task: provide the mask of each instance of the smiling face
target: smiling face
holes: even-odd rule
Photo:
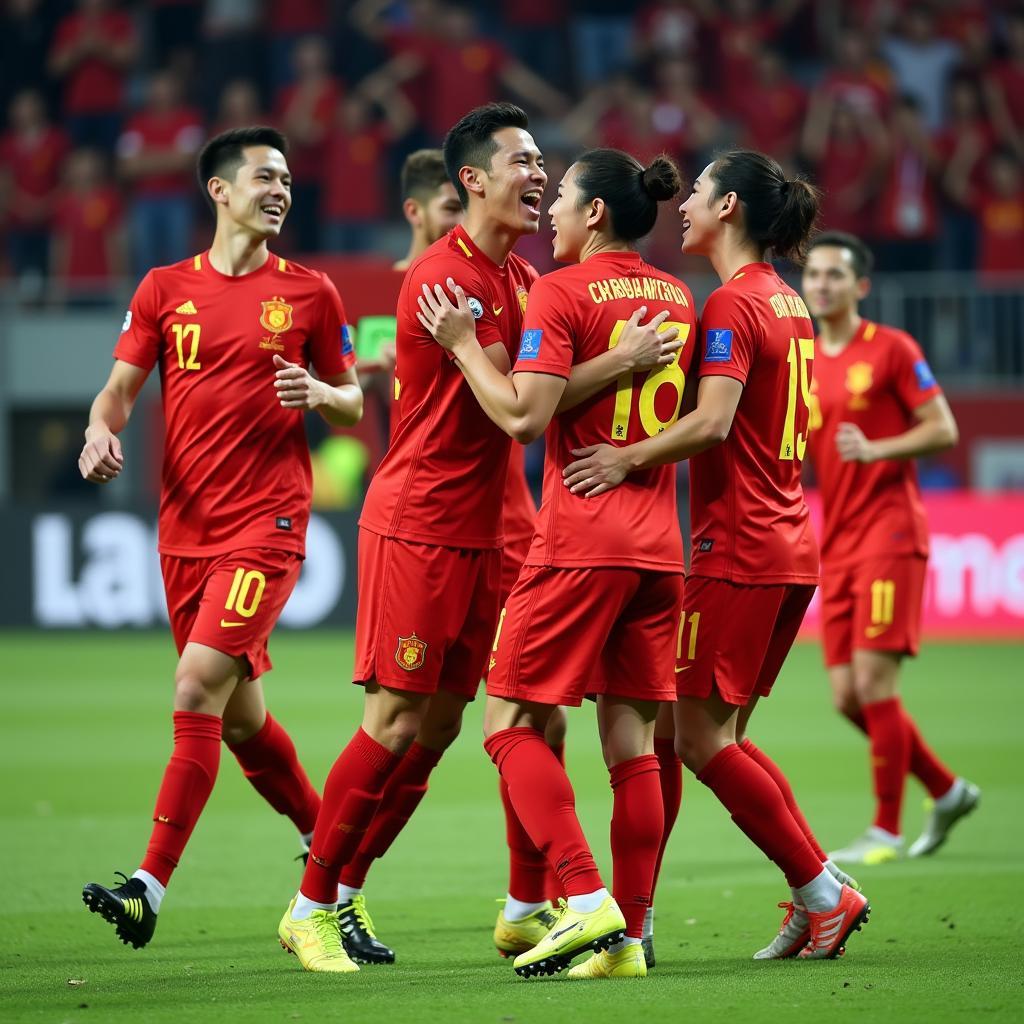
[[[868,283],[866,278],[858,278],[854,265],[852,252],[844,246],[823,244],[813,248],[809,253],[803,271],[801,292],[813,316],[827,318],[855,310],[858,302],[866,294]]]
[[[245,161],[238,169],[232,179],[217,177],[212,180],[211,192],[218,208],[238,227],[263,240],[278,236],[291,204],[291,177],[284,154],[270,146],[251,146],[242,150]]]
[[[714,165],[710,163],[693,183],[691,194],[678,209],[683,218],[681,250],[687,254],[707,255],[710,251],[712,244],[724,228],[724,222],[721,218],[722,206],[722,197],[715,195],[716,185],[711,173]]]
[[[541,214],[541,201],[547,177],[543,167],[543,159],[530,134],[521,128],[505,127],[494,133],[493,139],[498,148],[491,157],[489,168],[462,168],[463,182],[471,197],[478,195],[484,204],[488,218],[519,235],[536,233],[539,229]]]
[[[563,263],[575,263],[579,261],[581,251],[588,237],[587,219],[592,207],[590,203],[580,203],[580,195],[576,182],[577,164],[573,164],[566,172],[558,186],[558,194],[548,211],[551,220],[553,232],[553,255],[556,260]]]

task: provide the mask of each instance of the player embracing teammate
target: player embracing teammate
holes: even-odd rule
[[[723,284],[709,298],[702,313],[697,408],[658,435],[623,448],[605,444],[582,449],[564,473],[572,492],[592,499],[654,467],[690,458],[692,555],[676,646],[676,736],[679,755],[727,809],[738,826],[784,873],[794,895],[779,933],[757,958],[829,958],[838,956],[850,934],[867,919],[869,904],[828,859],[812,834],[779,767],[747,738],[749,721],[759,699],[770,693],[818,582],[818,552],[799,478],[808,438],[814,335],[806,305],[764,259],[769,251],[775,258],[802,257],[819,208],[816,193],[804,180],[787,179],[776,161],[752,150],[723,153],[700,174],[683,206],[683,252],[707,256]]]
[[[655,224],[658,204],[679,191],[679,175],[669,158],[659,157],[647,169],[620,150],[592,150],[581,155],[565,174],[551,209],[555,258],[571,265],[538,280],[531,291],[518,355],[511,378],[493,367],[474,328],[468,297],[454,281],[447,282],[457,304],[441,289],[423,289],[421,321],[453,355],[489,419],[524,444],[546,432],[544,496],[531,549],[499,620],[487,685],[485,747],[498,768],[520,821],[558,874],[567,904],[545,937],[514,960],[515,971],[525,977],[558,972],[588,948],[598,953],[569,972],[571,978],[643,977],[647,973],[641,939],[663,832],[663,810],[659,760],[654,753],[654,724],[660,704],[675,699],[671,654],[682,594],[683,552],[676,511],[674,466],[662,466],[639,474],[608,496],[587,503],[566,492],[560,473],[572,450],[598,435],[622,445],[668,428],[680,414],[697,321],[687,286],[642,260],[634,246]],[[580,704],[585,693],[598,693],[598,717],[615,800],[611,830],[614,899],[605,888],[575,813],[573,790],[564,769],[545,741],[544,730],[554,707]],[[582,400],[570,383],[572,368],[616,347],[623,330],[650,305],[666,310],[654,319],[677,339],[673,358],[645,374],[627,373]]]

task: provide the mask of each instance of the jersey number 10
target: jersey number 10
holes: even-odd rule
[[[809,424],[811,399],[810,390],[811,371],[809,367],[814,357],[814,344],[813,339],[802,338],[796,339],[791,338],[787,360],[789,367],[787,408],[779,454],[779,460],[793,461],[794,457],[803,460],[807,444],[807,433],[800,433],[796,431],[797,392],[807,412]]]
[[[681,354],[688,339],[690,328],[688,323],[665,321],[658,332],[677,327],[682,346],[670,364],[651,369],[641,387],[638,405],[641,424],[648,436],[654,436],[673,424],[678,418],[686,382],[685,374],[679,364]],[[612,428],[610,434],[612,440],[621,441],[627,440],[632,410],[634,372],[628,372],[619,376],[616,383],[616,393]],[[660,420],[655,409],[655,397],[661,385],[670,385],[675,389],[676,395],[672,413],[667,420]],[[609,349],[615,348],[628,321],[620,320],[615,323],[609,339]]]

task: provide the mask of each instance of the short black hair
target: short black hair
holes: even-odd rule
[[[429,148],[415,151],[406,158],[401,169],[401,196],[402,200],[411,198],[424,203],[432,198],[440,187],[449,181],[443,154],[440,149]]]
[[[208,181],[215,176],[233,180],[239,168],[245,163],[244,148],[262,146],[274,148],[286,155],[288,151],[287,137],[277,129],[267,126],[249,126],[229,130],[219,134],[206,142],[200,151],[197,160],[197,175],[200,189],[212,205],[207,189]]]
[[[449,179],[456,189],[463,208],[468,207],[468,193],[459,179],[459,170],[465,166],[477,167],[489,171],[491,166],[491,160],[498,147],[493,137],[496,132],[507,127],[515,127],[525,130],[528,126],[528,117],[520,107],[509,102],[495,102],[475,108],[461,118],[445,137],[443,144],[443,153]]]
[[[612,232],[618,240],[635,241],[648,234],[654,226],[657,217],[658,203],[672,198],[682,186],[679,172],[673,161],[665,154],[658,155],[646,168],[632,155],[617,149],[601,148],[587,151],[577,158],[575,181],[580,209],[595,198],[602,198],[609,212]]]
[[[808,253],[817,247],[828,246],[847,249],[851,255],[851,263],[856,279],[870,277],[874,263],[873,254],[865,242],[856,236],[842,231],[824,231],[815,235],[808,246]]]

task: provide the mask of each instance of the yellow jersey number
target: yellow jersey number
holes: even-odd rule
[[[679,364],[690,330],[690,323],[666,321],[659,327],[659,332],[677,327],[682,346],[670,364],[653,368],[649,371],[640,391],[638,406],[641,424],[648,436],[654,436],[673,424],[678,418],[686,382],[685,374]],[[634,372],[628,372],[618,376],[612,426],[610,436],[613,441],[623,441],[627,438],[632,414],[633,384]],[[662,385],[668,385],[675,389],[676,395],[673,411],[667,420],[660,420],[655,409],[655,396]],[[609,339],[609,350],[617,346],[627,321],[619,319],[614,326]]]
[[[779,453],[779,460],[793,461],[794,457],[803,460],[807,444],[807,434],[796,431],[796,418],[798,394],[800,400],[808,411],[808,424],[810,420],[811,392],[810,394],[811,374],[810,366],[814,357],[814,339],[801,338],[797,339],[791,338],[787,360],[789,368],[788,383],[788,402]]]
[[[201,370],[201,365],[198,360],[201,325],[194,323],[183,324],[174,322],[171,326],[174,335],[179,368],[185,370]]]

